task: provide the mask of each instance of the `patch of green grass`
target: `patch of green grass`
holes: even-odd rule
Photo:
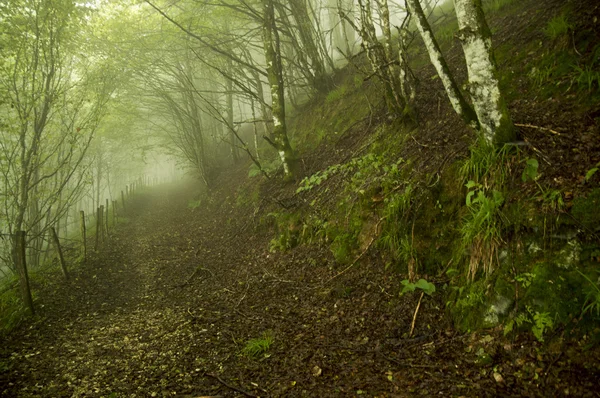
[[[555,40],[562,36],[567,34],[572,27],[565,14],[561,14],[551,19],[544,30],[544,34],[551,39]]]
[[[17,326],[26,315],[28,309],[24,306],[20,297],[18,288],[12,288],[8,287],[16,283],[16,278],[10,278],[12,279],[1,288],[4,290],[0,295],[0,334],[8,332]]]
[[[488,144],[482,140],[478,140],[470,149],[470,155],[461,166],[459,170],[459,174],[464,183],[471,180],[485,187],[489,187],[494,186],[499,187],[503,185],[509,174],[510,168],[509,164],[512,148],[507,145],[499,149]]]
[[[596,90],[600,88],[600,70],[594,67],[594,63],[581,66],[575,65],[573,68],[573,77],[572,81],[582,90],[586,90],[590,92]]]
[[[484,11],[487,13],[492,13],[497,12],[502,10],[506,7],[513,4],[517,0],[488,0],[484,2]]]
[[[188,201],[188,203],[187,207],[190,209],[195,209],[201,206],[202,202],[202,200],[200,199],[196,200],[192,200]]]
[[[269,350],[274,343],[274,339],[273,335],[271,331],[267,331],[262,334],[260,338],[250,339],[248,341],[243,349],[243,354],[250,358],[254,358],[255,359],[266,355]]]
[[[334,102],[338,101],[344,97],[347,93],[349,88],[345,85],[343,85],[329,92],[325,100],[325,104],[330,104]]]

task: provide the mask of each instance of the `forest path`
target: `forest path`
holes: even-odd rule
[[[57,281],[42,288],[37,321],[17,335],[13,335],[11,343],[1,345],[12,352],[4,352],[3,364],[11,370],[1,375],[2,396],[109,396],[113,393],[120,397],[125,390],[145,396],[168,391],[182,382],[181,376],[167,379],[163,375],[186,371],[194,362],[183,358],[183,350],[188,350],[197,343],[199,329],[191,325],[191,317],[185,304],[177,295],[194,269],[193,259],[197,249],[189,238],[181,235],[186,232],[186,205],[190,196],[185,187],[169,187],[161,190],[151,190],[136,197],[128,205],[127,218],[102,246],[97,255],[92,254],[88,264],[75,271],[72,283]]]
[[[349,270],[333,260],[329,249],[303,245],[283,253],[270,253],[267,248],[274,231],[269,228],[269,215],[260,221],[252,209],[236,206],[235,180],[232,185],[194,209],[187,207],[195,188],[183,184],[158,187],[141,192],[128,203],[127,216],[95,256],[74,271],[71,283],[65,283],[58,275],[44,286],[36,286],[38,315],[0,344],[0,397],[201,397],[214,396],[333,397],[350,396],[401,397],[418,395],[469,396],[552,396],[557,388],[568,389],[572,395],[593,396],[599,377],[582,356],[563,356],[554,350],[542,351],[530,341],[502,342],[499,330],[465,336],[457,333],[444,313],[442,295],[399,294],[403,286],[397,274],[385,270],[376,255],[365,255],[361,264]],[[255,357],[242,354],[247,342],[267,333],[274,337],[271,347]],[[420,308],[412,337],[409,333],[417,303]],[[542,378],[550,368],[552,377]]]

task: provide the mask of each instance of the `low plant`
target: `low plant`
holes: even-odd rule
[[[512,332],[515,328],[519,328],[526,324],[531,326],[531,331],[539,342],[543,342],[545,333],[554,327],[554,318],[547,312],[542,313],[533,310],[530,306],[526,306],[526,312],[521,312],[507,322],[504,327],[504,334],[505,336]]]
[[[584,66],[574,65],[573,67],[572,78],[572,82],[576,84],[582,90],[586,90],[590,92],[596,89],[600,88],[600,70],[594,67],[593,62],[592,64],[582,65]]]
[[[413,292],[418,289],[423,291],[426,294],[430,296],[436,291],[435,285],[432,283],[424,279],[419,279],[417,282],[413,283],[406,279],[401,282],[404,287],[401,292],[402,295],[408,292]]]
[[[595,174],[600,170],[600,161],[596,166],[587,171],[585,177],[585,181],[588,182],[592,179]]]
[[[595,311],[596,317],[600,316],[600,287],[598,283],[594,283],[588,276],[581,272],[582,271],[576,270],[589,284],[585,301],[582,308],[582,315],[585,315],[587,313],[593,314]]]
[[[470,180],[466,185],[468,190],[466,202],[469,212],[464,219],[460,230],[462,237],[463,252],[469,252],[470,258],[467,275],[472,281],[481,266],[488,276],[494,269],[494,265],[498,262],[497,257],[498,248],[502,242],[502,231],[503,219],[501,208],[504,202],[504,196],[499,190],[487,189],[482,185]]]
[[[330,104],[339,100],[345,96],[347,94],[348,88],[345,84],[329,92],[325,100],[325,104]]]
[[[272,332],[266,331],[258,338],[248,340],[243,350],[243,354],[250,358],[257,358],[261,356],[267,356],[267,353],[271,347],[274,342],[274,338]]]
[[[567,18],[565,14],[560,15],[556,16],[549,21],[544,31],[545,35],[551,39],[554,40],[568,33],[568,32],[572,27]]]
[[[504,146],[498,149],[492,146],[482,139],[479,139],[470,149],[470,155],[461,166],[458,173],[464,182],[471,180],[486,188],[503,186],[510,172],[511,162],[511,151],[513,148],[509,146]]]
[[[197,199],[199,200],[192,200],[188,201],[188,205],[186,206],[190,209],[195,209],[201,206],[202,202],[202,199]]]

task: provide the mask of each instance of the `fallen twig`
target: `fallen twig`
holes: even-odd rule
[[[548,128],[537,126],[536,126],[529,124],[521,124],[515,123],[514,125],[518,127],[523,127],[541,130],[543,131],[547,131],[551,133],[556,135],[560,136],[562,135],[558,132],[554,130]]]
[[[409,335],[411,338],[414,330],[416,319],[421,303],[422,299],[424,295],[424,292],[422,292],[418,302],[418,304],[414,313],[414,314],[413,318]]]
[[[401,362],[392,358],[389,357],[383,354],[381,354],[385,359],[397,365],[415,368],[441,368],[444,366],[434,365],[415,364],[408,362]]]
[[[253,397],[258,398],[258,396],[246,391],[242,389],[227,383],[217,375],[208,373],[205,375],[215,379],[222,384],[228,388],[235,391],[240,393],[249,397]]]

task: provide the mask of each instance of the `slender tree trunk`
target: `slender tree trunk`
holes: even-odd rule
[[[272,138],[270,142],[278,152],[283,165],[285,179],[291,179],[295,177],[297,164],[294,152],[289,142],[287,134],[285,109],[284,86],[281,57],[279,38],[276,24],[273,0],[263,0],[264,17],[263,34],[263,38],[269,83],[271,88],[272,104],[273,132]]]
[[[482,9],[481,0],[454,0],[459,27],[459,34],[466,60],[469,78],[469,90],[484,138],[488,143],[501,144],[516,140],[515,130],[505,101],[500,91],[498,75],[496,68],[492,47],[491,33],[488,26]]]
[[[437,72],[445,88],[446,92],[453,107],[457,114],[461,116],[466,123],[474,128],[478,128],[477,116],[460,91],[453,77],[450,72],[448,65],[434,36],[430,26],[424,13],[419,0],[406,0],[408,6],[410,11],[415,17],[417,27],[423,39],[431,61]]]
[[[227,109],[227,121],[230,131],[229,135],[231,156],[234,164],[238,163],[240,159],[238,148],[236,144],[237,140],[232,130],[234,125],[234,118],[233,95],[233,82],[231,79],[227,79],[227,91],[226,95]],[[228,67],[230,74],[232,71],[232,62],[228,61],[229,67]]]
[[[390,14],[387,0],[377,0],[380,11],[380,19],[385,40],[384,47],[385,58],[387,66],[386,70],[391,98],[392,105],[396,112],[401,115],[405,112],[405,108],[406,98],[402,98],[400,91],[399,74],[394,63],[395,58],[392,43],[393,43],[392,38],[390,20]]]

